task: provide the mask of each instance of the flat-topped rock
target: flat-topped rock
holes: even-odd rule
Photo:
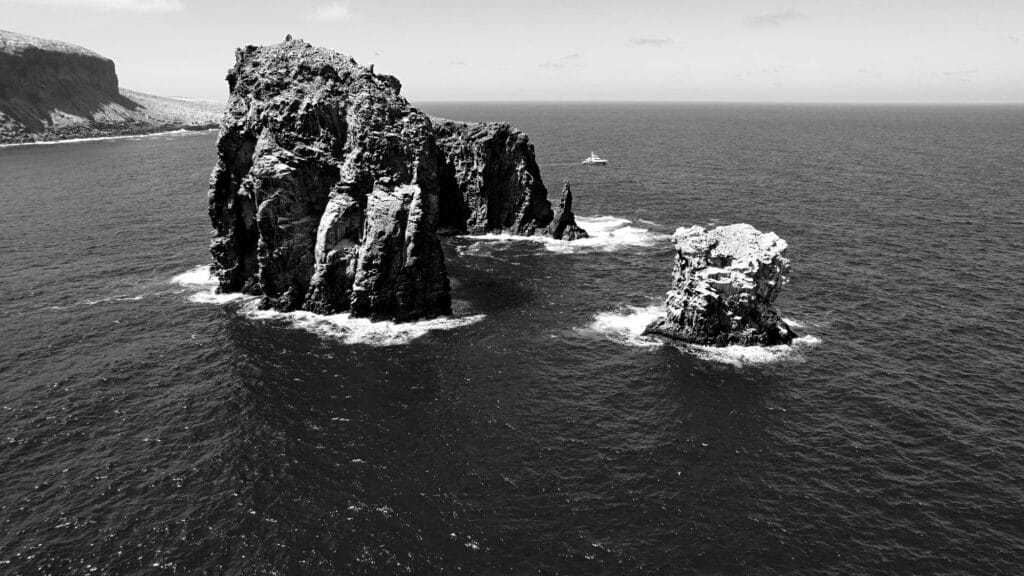
[[[665,303],[665,315],[648,326],[646,332],[703,345],[772,345],[789,343],[795,336],[773,305],[788,277],[791,264],[785,254],[787,243],[772,232],[762,233],[749,224],[735,224],[707,230],[699,226],[678,228],[673,236],[676,254],[672,285]]]
[[[120,88],[113,61],[85,48],[68,43],[0,30],[0,143],[12,143],[73,138],[135,134],[185,128],[214,128],[222,106],[202,101],[165,98],[134,92]]]

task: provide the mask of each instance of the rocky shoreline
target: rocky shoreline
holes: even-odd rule
[[[40,144],[53,144],[86,140],[92,140],[111,139],[172,133],[181,131],[196,132],[218,130],[218,123],[197,125],[187,125],[173,124],[146,126],[125,126],[121,125],[93,127],[86,127],[57,132],[49,132],[38,134],[22,135],[0,135],[0,146],[10,146]]]

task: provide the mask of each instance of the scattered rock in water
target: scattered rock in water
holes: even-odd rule
[[[559,210],[550,230],[551,235],[554,239],[570,241],[589,237],[586,231],[578,226],[575,220],[575,216],[572,209],[573,199],[569,181],[564,181],[562,196],[559,206]]]
[[[676,254],[672,285],[665,303],[665,315],[651,323],[644,331],[696,344],[717,346],[736,345],[761,345],[766,346],[791,343],[795,335],[774,307],[774,302],[788,278],[791,262],[784,256],[788,244],[774,233],[762,233],[749,224],[736,224],[707,230],[699,226],[678,228],[673,236]]]

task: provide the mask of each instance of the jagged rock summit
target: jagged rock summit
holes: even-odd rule
[[[699,226],[678,228],[673,236],[676,254],[672,285],[665,303],[665,315],[648,326],[646,332],[703,345],[776,345],[790,343],[795,335],[776,310],[774,302],[788,278],[790,263],[785,256],[786,242],[773,233],[761,233],[749,224],[735,224],[707,230]]]
[[[573,198],[569,181],[564,181],[562,196],[559,206],[558,216],[550,226],[550,232],[553,239],[564,240],[570,241],[589,237],[588,233],[583,229],[577,225],[572,207],[573,203]]]
[[[113,61],[87,49],[72,44],[0,30],[0,144],[85,137],[133,134],[184,128],[210,128],[216,126],[220,105],[203,101],[166,98],[144,94],[120,88]]]
[[[282,310],[307,310],[319,313],[351,312],[355,316],[408,320],[451,313],[451,302],[438,227],[459,233],[511,232],[517,234],[549,234],[554,215],[527,135],[504,123],[472,124],[430,119],[400,96],[401,84],[395,77],[376,73],[341,54],[288,37],[283,43],[264,47],[248,46],[236,52],[236,64],[228,73],[230,97],[218,141],[218,163],[211,177],[210,216],[216,232],[211,247],[221,291],[240,291],[260,296],[262,306]],[[561,238],[582,237],[572,214],[570,192],[559,216]]]
[[[443,255],[436,233],[439,191],[433,130],[428,118],[399,95],[400,85],[393,77],[376,74],[344,55],[293,39],[271,46],[248,46],[236,52],[236,64],[228,75],[230,97],[218,141],[219,161],[211,177],[210,214],[216,233],[211,248],[222,291],[242,291],[262,296],[263,305],[281,310],[304,309],[325,314],[350,310],[354,315],[406,320],[452,312]]]

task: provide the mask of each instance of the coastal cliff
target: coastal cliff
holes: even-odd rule
[[[646,332],[703,345],[721,346],[732,345],[766,345],[788,344],[796,336],[781,318],[773,303],[788,279],[790,262],[785,256],[786,242],[773,233],[762,233],[748,224],[735,224],[706,230],[699,226],[678,228],[673,236],[676,253],[672,284],[665,303],[665,315],[648,326]]]
[[[185,128],[196,129],[215,127],[221,106],[212,102],[163,98],[131,91],[120,88],[113,61],[87,49],[67,43],[33,37],[0,30],[0,143],[12,143],[144,133]]]
[[[344,55],[291,39],[269,47],[249,46],[236,52],[236,64],[227,77],[231,93],[217,145],[219,160],[211,178],[208,209],[217,234],[210,246],[222,291],[241,291],[261,296],[262,306],[282,310],[302,309],[320,313],[350,312],[356,316],[405,320],[451,313],[451,303],[443,256],[436,233],[439,211],[439,191],[434,133],[430,120],[399,95],[400,83],[392,77],[377,74]]]

